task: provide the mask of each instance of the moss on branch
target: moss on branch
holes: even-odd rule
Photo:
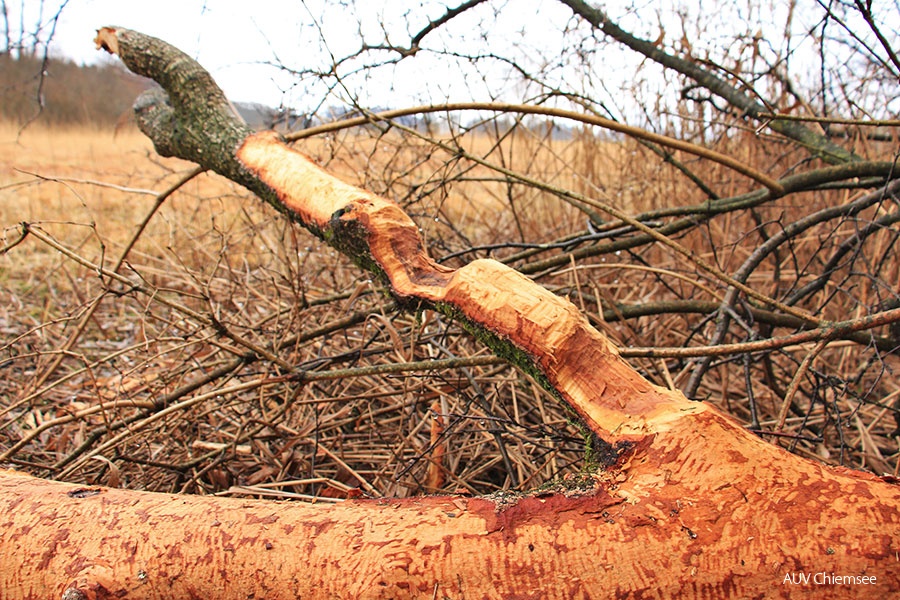
[[[98,47],[118,56],[132,72],[154,80],[160,87],[152,88],[138,97],[133,106],[138,126],[151,140],[159,155],[190,160],[247,188],[281,212],[286,212],[286,207],[278,201],[276,193],[246,169],[236,158],[236,149],[253,131],[242,119],[211,76],[199,63],[177,48],[157,38],[127,29],[105,27],[99,30],[95,42]]]

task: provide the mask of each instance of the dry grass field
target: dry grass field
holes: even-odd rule
[[[561,406],[532,380],[492,357],[456,325],[427,310],[401,310],[392,298],[347,260],[233,184],[213,174],[195,174],[193,164],[157,156],[148,141],[131,127],[116,131],[26,129],[3,125],[0,134],[0,463],[52,478],[165,491],[327,499],[356,494],[403,496],[444,491],[479,493],[536,487],[586,467],[585,440]],[[866,191],[816,191],[711,218],[697,217],[708,196],[668,163],[637,143],[604,141],[591,131],[553,140],[545,129],[521,127],[512,133],[485,130],[443,143],[458,143],[458,152],[443,150],[425,137],[370,129],[343,131],[300,143],[304,150],[344,179],[397,200],[419,224],[434,257],[451,265],[487,255],[508,262],[574,302],[624,349],[704,346],[716,338],[716,310],[728,287],[667,247],[646,242],[628,245],[635,232],[604,224],[561,199],[558,187],[609,203],[655,225],[691,217],[697,222],[671,235],[680,246],[733,275],[762,244],[807,214],[851,202]],[[720,405],[772,442],[825,462],[897,474],[900,383],[891,342],[900,336],[886,326],[869,339],[840,339],[722,355],[705,365],[694,396]],[[750,286],[782,299],[818,278],[831,259],[838,264],[820,290],[797,301],[823,320],[851,319],[896,301],[899,281],[895,220],[868,234],[867,226],[898,209],[889,199],[858,212],[828,219],[791,237],[747,276]],[[721,140],[716,147],[778,178],[802,167],[801,154],[777,142],[748,135]],[[715,343],[740,343],[789,334],[803,327],[773,319],[743,303],[740,317]],[[660,385],[684,388],[699,367],[694,357],[632,358],[644,374]],[[676,155],[723,198],[749,193],[756,184],[711,162]],[[467,153],[542,182],[531,186],[467,158]],[[891,149],[859,147],[858,151],[874,155]]]

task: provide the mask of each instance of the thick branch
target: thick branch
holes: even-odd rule
[[[320,169],[306,156],[290,148],[274,133],[249,134],[241,141],[235,139],[243,127],[218,88],[201,66],[178,50],[157,39],[133,31],[105,28],[98,33],[98,46],[120,54],[131,70],[159,81],[164,88],[185,80],[192,86],[190,95],[176,90],[165,104],[158,95],[153,109],[168,112],[172,117],[142,121],[145,134],[169,152],[194,161],[261,193],[284,212],[382,278],[399,299],[426,303],[460,320],[497,353],[531,374],[571,405],[592,430],[611,442],[642,436],[648,424],[647,414],[675,402],[685,414],[700,410],[701,406],[660,393],[623,362],[607,339],[591,327],[573,304],[551,293],[510,268],[493,260],[478,260],[456,271],[437,264],[427,255],[415,224],[396,204],[341,181]],[[589,374],[598,367],[607,372],[607,379],[598,385]],[[207,95],[194,87],[199,81],[214,87]],[[211,124],[223,123],[227,134],[219,134]],[[136,108],[140,115],[147,107],[143,99]],[[173,134],[172,128],[192,132],[188,135]],[[149,53],[163,58],[140,58]],[[208,135],[205,146],[199,138]]]
[[[828,468],[802,460],[786,461],[786,455],[706,411],[695,419],[673,420],[671,434],[633,448],[614,471],[585,482],[587,490],[570,489],[530,496],[483,499],[434,497],[402,500],[354,500],[331,506],[146,493],[53,483],[0,471],[0,586],[6,598],[170,598],[213,597],[221,599],[366,598],[604,598],[615,597],[704,598],[792,597],[805,591],[820,597],[885,598],[900,589],[896,558],[899,490],[872,477]],[[867,576],[869,584],[807,587],[784,585],[785,574],[799,572]],[[727,449],[713,456],[705,436]],[[691,435],[686,428],[703,431],[704,436]]]
[[[719,77],[694,62],[667,53],[650,41],[639,38],[620,28],[600,9],[592,6],[583,0],[559,0],[594,27],[610,37],[663,66],[689,77],[714,94],[722,98],[751,118],[760,120],[762,115],[770,111],[757,101],[729,84]],[[799,122],[780,120],[767,122],[771,129],[799,143],[806,148],[814,155],[831,164],[860,160],[857,156],[804,126]]]

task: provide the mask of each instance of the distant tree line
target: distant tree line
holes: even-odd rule
[[[129,73],[116,64],[82,66],[66,60],[50,58],[46,60],[33,54],[0,53],[0,119],[22,125],[33,121],[51,126],[70,125],[113,126],[121,120],[127,120],[134,97],[150,85],[147,81]]]

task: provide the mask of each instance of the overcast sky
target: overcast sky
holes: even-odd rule
[[[551,89],[561,89],[602,102],[616,116],[627,118],[632,107],[650,98],[676,98],[680,90],[674,78],[663,76],[661,69],[617,44],[608,44],[558,0],[491,0],[464,13],[425,38],[422,53],[374,71],[365,69],[360,61],[341,64],[340,71],[345,87],[325,85],[334,81],[300,77],[272,66],[274,62],[295,70],[329,70],[333,58],[342,58],[360,48],[361,40],[380,45],[386,38],[403,46],[429,22],[463,0],[6,0],[11,25],[20,23],[16,11],[25,6],[24,30],[31,31],[40,19],[46,37],[58,6],[64,4],[50,51],[87,64],[105,56],[94,48],[95,29],[105,25],[123,26],[162,38],[191,55],[207,68],[233,101],[251,101],[306,110],[345,104],[350,98],[370,108],[406,106],[419,103],[466,100],[530,101]],[[814,0],[633,0],[605,3],[613,19],[634,34],[652,40],[664,33],[666,44],[675,48],[688,38],[694,56],[710,56],[723,64],[753,60],[749,51],[758,52],[770,61],[790,56],[790,76],[795,84],[815,88],[819,83],[816,37],[808,34],[821,23],[822,7]],[[399,57],[395,52],[369,52],[365,61],[378,63]],[[505,60],[540,76],[541,85],[520,76]],[[469,59],[466,55],[498,54],[503,59]],[[879,14],[891,14],[886,5],[897,0],[883,0]],[[753,46],[746,41],[760,36],[765,43]],[[828,31],[840,32],[835,24]]]
[[[101,26],[112,25],[133,29],[164,39],[191,55],[210,71],[229,96],[235,100],[254,101],[277,105],[284,100],[289,104],[292,78],[265,64],[282,57],[289,58],[299,53],[299,48],[291,48],[290,40],[299,40],[304,15],[308,24],[312,22],[300,2],[292,0],[156,0],[150,3],[124,0],[71,0],[64,8],[54,39],[53,50],[79,62],[94,62],[99,57],[92,41],[96,30]]]
[[[232,100],[260,102],[275,106],[303,104],[304,89],[292,88],[298,78],[265,64],[279,62],[296,69],[327,65],[330,55],[341,57],[359,48],[360,21],[364,22],[363,33],[372,42],[382,42],[385,30],[402,45],[428,21],[445,13],[448,3],[434,0],[411,3],[402,0],[364,1],[349,4],[332,0],[156,0],[152,2],[121,0],[70,0],[63,9],[50,50],[81,63],[93,63],[100,57],[92,42],[96,29],[107,24],[134,29],[164,39],[187,52],[209,70]],[[555,0],[513,0],[486,4],[454,20],[452,26],[457,35],[474,34],[478,17],[493,19],[495,8],[501,7],[502,17],[491,22],[491,46],[540,44],[542,35],[548,35],[547,43],[554,43],[552,31],[562,32],[572,13]],[[460,99],[477,97],[477,92],[454,80],[452,68],[439,75],[448,60],[422,53],[382,72],[383,79],[350,90],[369,106],[408,104],[426,79],[435,86],[430,93]],[[26,30],[37,18],[38,1],[26,0]],[[52,16],[60,2],[45,2],[45,20]],[[404,17],[411,7],[416,10],[411,22]],[[15,11],[17,2],[6,3]],[[441,31],[434,36],[452,33]]]

